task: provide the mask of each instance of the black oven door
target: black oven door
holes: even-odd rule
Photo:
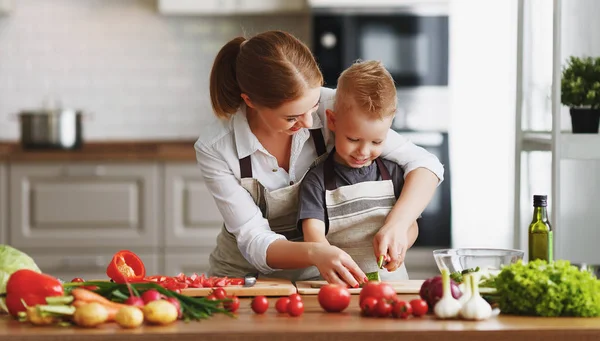
[[[314,13],[313,18],[313,51],[325,77],[326,86],[336,87],[339,74],[358,59],[367,60],[380,60],[390,72],[399,87],[432,86],[448,86],[448,15],[429,15],[391,12],[386,14],[374,13],[370,14],[360,13]]]

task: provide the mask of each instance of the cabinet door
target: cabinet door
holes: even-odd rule
[[[168,15],[202,15],[233,14],[235,10],[236,0],[162,0],[158,0],[158,9],[161,14]]]
[[[413,248],[409,249],[406,255],[406,267],[410,279],[425,279],[441,274],[436,264],[432,253],[434,248],[418,247]]]
[[[176,246],[211,247],[215,245],[217,236],[223,223],[222,217],[202,179],[200,171],[195,163],[188,164],[166,164],[165,169],[165,241],[167,247]]]
[[[126,248],[138,246],[152,247],[157,244],[159,212],[158,201],[158,164],[102,164],[88,163],[54,164],[10,164],[10,195],[9,206],[12,213],[10,218],[9,235],[11,244],[17,247],[74,247],[117,246]]]
[[[36,251],[26,253],[31,256],[42,271],[65,281],[71,281],[73,278],[80,277],[86,280],[107,280],[106,269],[117,249],[105,250],[96,250],[93,252],[75,252],[71,251],[59,252],[55,251],[45,252]],[[156,253],[140,253],[133,250],[143,260],[146,270],[146,275],[152,275],[160,273],[159,264],[159,258]]]
[[[213,248],[203,248],[198,251],[181,253],[167,253],[165,257],[165,275],[170,276],[174,276],[180,273],[184,273],[189,276],[193,273],[201,274],[202,273],[207,273],[209,268],[209,255]]]
[[[7,167],[5,163],[0,163],[0,244],[4,244],[7,243],[6,238],[7,233],[6,226],[8,219],[8,202],[7,198],[8,196],[8,184]]]
[[[237,2],[236,13],[243,14],[252,14],[275,13],[298,12],[306,8],[306,0],[236,0]]]

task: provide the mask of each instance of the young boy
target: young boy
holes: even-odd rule
[[[384,224],[386,217],[398,198],[404,184],[404,174],[402,168],[394,162],[381,159],[382,147],[392,123],[396,110],[397,101],[395,84],[391,76],[379,61],[356,62],[339,76],[333,111],[326,111],[328,127],[335,135],[335,146],[326,159],[315,166],[307,173],[301,185],[298,219],[298,228],[302,229],[304,241],[329,243],[342,249],[350,255],[365,273],[378,271],[382,280],[398,280],[409,279],[404,264],[392,272],[380,271],[373,245],[375,235]],[[408,247],[412,246],[418,234],[416,221],[407,232]],[[336,274],[320,274],[327,282],[337,282]]]

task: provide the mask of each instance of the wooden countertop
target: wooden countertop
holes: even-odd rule
[[[440,340],[449,341],[547,341],[572,340],[583,341],[600,340],[600,318],[546,318],[501,316],[478,322],[457,320],[449,321],[436,320],[430,316],[405,320],[389,318],[368,318],[359,316],[358,297],[354,294],[350,307],[341,314],[326,313],[319,307],[316,296],[304,295],[305,313],[300,317],[291,317],[277,314],[274,309],[275,299],[270,299],[270,309],[263,315],[256,315],[249,309],[249,299],[243,299],[236,319],[221,315],[215,316],[206,321],[185,323],[178,322],[168,326],[146,326],[131,330],[123,330],[114,323],[105,325],[96,329],[83,329],[72,327],[36,327],[12,320],[5,316],[0,317],[0,339],[4,341],[43,341],[108,340],[145,341],[164,340],[189,341],[193,340],[212,341],[244,340],[249,341],[281,340],[292,341],[330,341],[334,340],[355,341],[380,341],[395,340],[428,341]],[[408,300],[416,296],[404,295]]]
[[[189,140],[179,140],[177,141],[91,141],[85,142],[81,149],[73,150],[24,150],[18,142],[0,142],[0,161],[17,162],[54,162],[76,161],[125,162],[132,161],[136,162],[147,161],[196,162],[195,153],[193,147],[195,141]]]

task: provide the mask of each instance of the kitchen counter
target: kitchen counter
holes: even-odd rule
[[[119,162],[136,161],[169,161],[196,162],[195,153],[193,147],[195,141],[189,140],[178,140],[176,141],[91,141],[85,143],[81,149],[75,150],[24,150],[18,142],[0,142],[0,161],[17,162],[51,162],[55,161],[59,162],[72,161],[98,161],[102,162],[113,161]]]
[[[600,318],[545,318],[501,316],[478,322],[457,320],[449,321],[436,320],[430,316],[405,320],[389,318],[366,318],[359,315],[358,296],[353,295],[351,305],[344,313],[338,314],[326,313],[319,307],[316,296],[304,295],[305,313],[300,317],[291,317],[277,314],[274,309],[275,299],[270,299],[270,309],[263,315],[256,315],[249,309],[249,299],[242,299],[237,319],[221,315],[215,316],[206,321],[185,323],[179,322],[166,326],[146,326],[131,330],[125,330],[112,323],[96,329],[83,329],[72,327],[36,327],[12,320],[5,316],[0,317],[0,339],[4,341],[32,341],[119,340],[136,341],[169,340],[186,341],[190,340],[215,341],[241,340],[248,341],[282,340],[291,341],[328,341],[333,340],[356,341],[375,340],[379,341],[396,340],[425,341],[441,340],[450,341],[545,341],[572,340],[583,341],[600,340]],[[414,295],[406,295],[406,299],[414,298]]]

